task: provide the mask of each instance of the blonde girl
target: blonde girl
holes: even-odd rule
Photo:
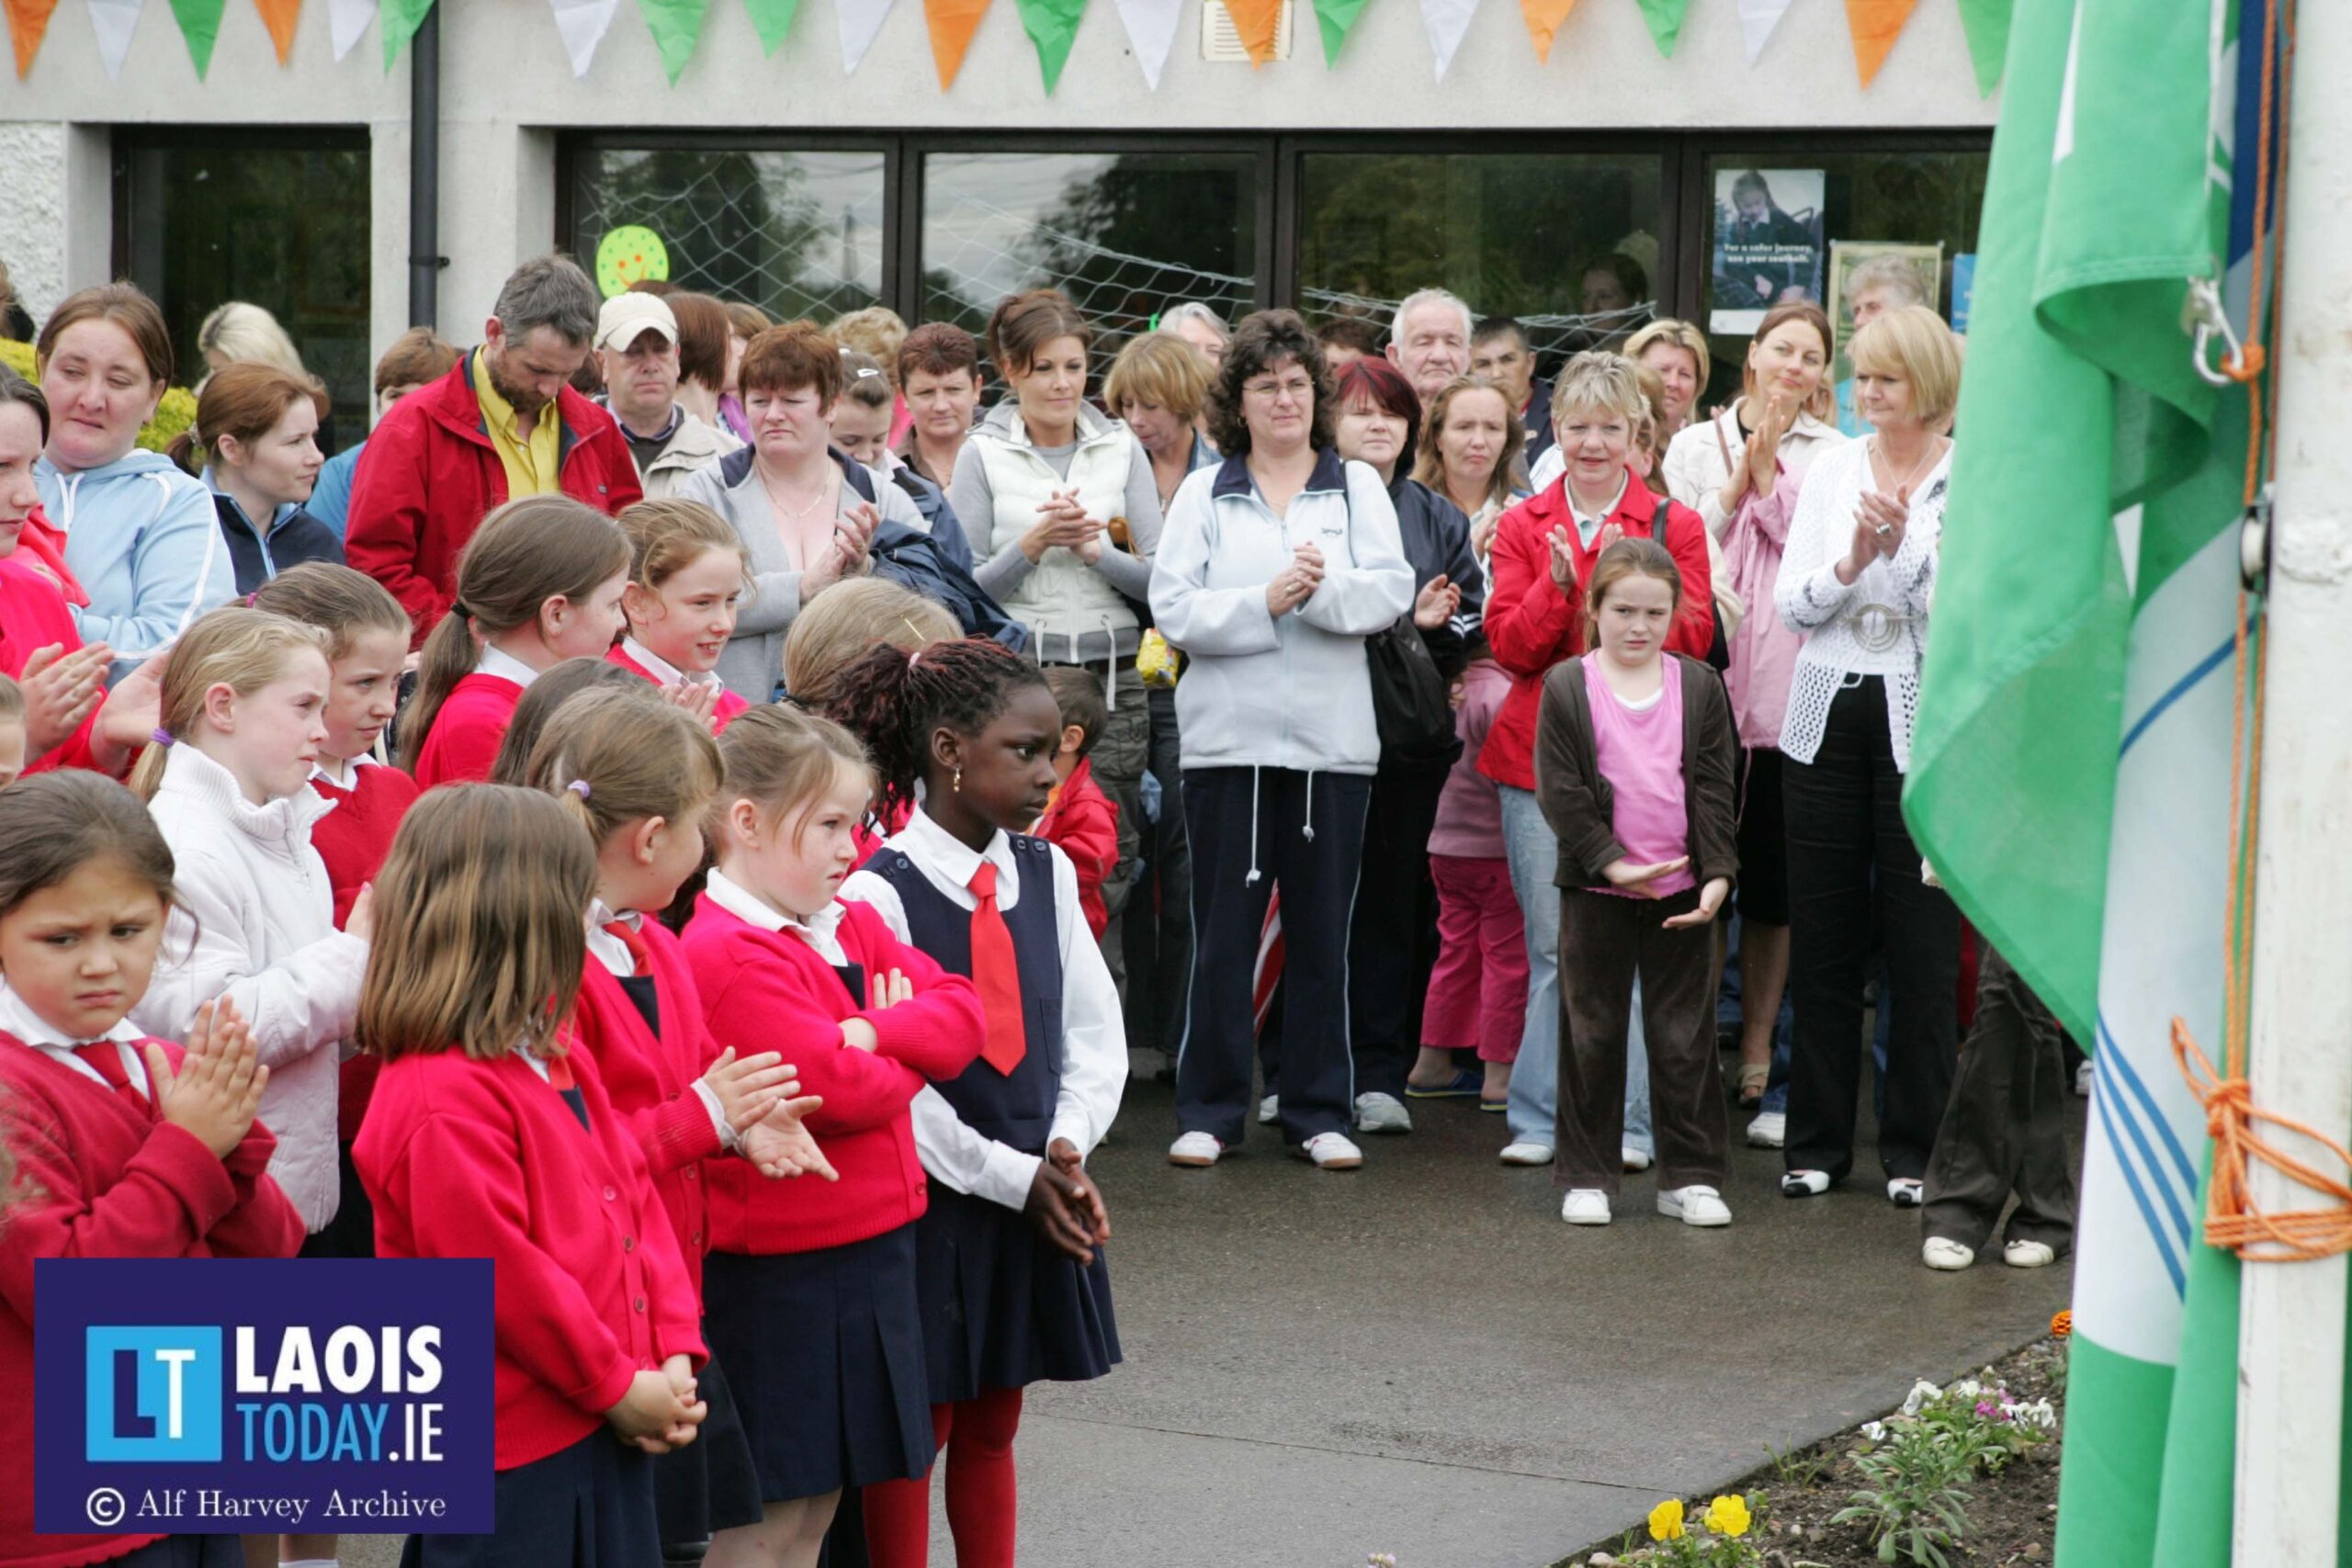
[[[640,502],[624,510],[616,520],[630,547],[628,579],[620,601],[628,632],[606,657],[696,709],[708,703],[707,722],[715,733],[750,705],[720,684],[713,671],[734,631],[742,598],[751,587],[741,540],[730,525],[707,505],[673,498]]]

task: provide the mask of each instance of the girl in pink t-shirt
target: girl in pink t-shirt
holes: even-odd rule
[[[1664,651],[1682,591],[1674,559],[1652,539],[1626,539],[1611,546],[1594,564],[1586,591],[1594,651],[1555,667],[1544,682],[1535,747],[1536,795],[1558,840],[1563,908],[1560,971],[1568,1029],[1562,1055],[1555,1182],[1567,1190],[1562,1217],[1572,1224],[1606,1224],[1622,1181],[1620,1153],[1631,1003],[1639,976],[1657,1153],[1659,1212],[1697,1226],[1723,1226],[1731,1217],[1719,1191],[1727,1168],[1728,1124],[1713,1030],[1712,926],[1737,872],[1732,782],[1737,746],[1722,682],[1705,664]]]

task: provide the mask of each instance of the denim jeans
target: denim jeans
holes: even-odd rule
[[[1793,1026],[1793,1005],[1785,987],[1772,1036],[1770,1073],[1764,1096],[1755,1110],[1764,1112],[1785,1113]],[[1740,961],[1740,939],[1744,923],[1736,912],[1730,915],[1729,949],[1717,1005],[1718,1029],[1736,1031],[1743,1026],[1744,981]],[[1885,1022],[1882,1012],[1877,1060],[1883,1072],[1884,1058]]]
[[[1524,918],[1529,962],[1527,1010],[1519,1058],[1514,1066],[1506,1118],[1512,1140],[1552,1146],[1555,1140],[1561,1017],[1557,968],[1562,897],[1553,880],[1557,867],[1557,844],[1532,792],[1501,784],[1498,791],[1510,879]],[[1631,1005],[1625,1094],[1624,1141],[1627,1147],[1652,1153],[1647,1055],[1638,983]]]

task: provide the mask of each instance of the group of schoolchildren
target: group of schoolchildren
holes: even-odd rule
[[[1121,1358],[1103,1252],[1109,1217],[1085,1164],[1117,1112],[1126,1066],[1119,998],[1097,945],[1102,818],[1077,773],[1101,721],[1102,693],[984,640],[965,640],[907,590],[869,582],[806,617],[800,685],[825,704],[745,705],[709,679],[745,584],[740,538],[703,506],[648,501],[612,519],[571,499],[541,495],[492,511],[464,549],[452,611],[424,638],[413,697],[398,702],[412,621],[377,581],[338,564],[304,563],[189,625],[145,678],[94,698],[73,742],[11,762],[62,697],[0,684],[0,1140],[15,1168],[0,1240],[0,1372],[30,1415],[34,1260],[74,1257],[485,1257],[495,1260],[495,1535],[410,1537],[404,1562],[637,1568],[705,1540],[712,1568],[810,1568],[847,1534],[882,1568],[926,1561],[935,1458],[960,1563],[1010,1565],[1016,1517],[1012,1447],[1028,1383],[1099,1377]],[[246,1561],[234,1537],[35,1534],[29,1465],[0,1483],[0,1561],[197,1568]],[[0,590],[41,585],[0,536]],[[294,1537],[286,1561],[331,1561],[334,1538]],[[27,386],[0,405],[36,451]],[[1033,835],[1041,821],[1081,847],[1076,857]]]

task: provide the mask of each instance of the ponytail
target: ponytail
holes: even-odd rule
[[[241,696],[249,695],[282,676],[290,659],[308,649],[327,660],[330,637],[323,630],[265,611],[232,604],[199,617],[166,653],[159,703],[160,720],[153,742],[142,751],[129,781],[131,789],[141,800],[153,800],[167,767],[169,747],[193,736],[202,717],[206,692],[225,683]]]
[[[586,831],[600,850],[614,832],[628,823],[657,816],[678,830],[699,831],[701,817],[719,790],[720,755],[706,726],[656,694],[640,681],[631,688],[581,692],[551,716],[534,746],[525,779],[526,785],[552,796]]]
[[[942,726],[967,736],[976,734],[1008,705],[1012,693],[1023,687],[1046,685],[1041,670],[992,640],[968,637],[933,644],[910,655],[888,644],[877,645],[846,668],[833,684],[831,712],[865,740],[876,773],[882,813],[887,818],[914,805],[917,783],[925,777],[930,762],[930,736]]]

